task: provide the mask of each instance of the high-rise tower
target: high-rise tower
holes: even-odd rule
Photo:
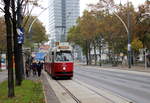
[[[51,43],[52,44],[53,44],[58,41],[66,41],[67,35],[67,33],[70,28],[71,27],[76,24],[76,21],[79,16],[79,0],[49,0],[49,30],[50,36],[49,36]]]

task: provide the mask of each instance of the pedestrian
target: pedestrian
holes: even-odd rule
[[[34,61],[32,64],[32,66],[33,76],[36,76],[37,67],[37,63]]]
[[[37,70],[39,78],[41,76],[41,72],[43,68],[43,64],[39,61],[38,65],[37,66]]]
[[[28,60],[27,62],[26,60],[25,65],[26,77],[29,77],[29,69],[30,71]]]

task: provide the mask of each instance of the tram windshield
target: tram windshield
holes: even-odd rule
[[[56,61],[73,61],[73,57],[71,53],[72,52],[57,52],[56,55]]]

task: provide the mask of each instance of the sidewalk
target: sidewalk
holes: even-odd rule
[[[112,69],[119,69],[123,70],[134,71],[145,72],[150,73],[150,67],[144,68],[146,67],[140,66],[133,66],[130,68],[129,68],[126,66],[120,66],[116,67],[112,67]]]
[[[45,95],[45,100],[46,102],[44,103],[60,103],[58,99],[55,94],[55,93],[48,83],[47,79],[43,73],[42,72],[41,77],[30,75],[30,77],[26,78],[30,80],[37,81],[38,80],[42,82],[44,95]]]
[[[55,94],[55,93],[48,83],[48,81],[44,74],[42,72],[41,77],[35,76],[34,77],[31,73],[30,75],[27,79],[26,77],[27,80],[40,81],[42,82],[44,94],[45,96],[45,100],[46,102],[44,103],[60,103],[58,99]],[[0,73],[0,83],[1,83],[5,80],[7,80],[7,75],[8,71],[6,70],[1,72]]]
[[[0,72],[0,83],[7,79],[7,72],[8,74],[7,70]]]
[[[45,95],[46,103],[60,103],[55,93],[51,87],[50,86],[47,79],[43,73],[42,72],[41,79],[43,84],[44,90]]]

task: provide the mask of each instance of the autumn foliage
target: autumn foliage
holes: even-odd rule
[[[109,50],[108,56],[113,57],[117,56],[121,53],[122,53],[127,56],[127,47],[128,37],[127,32],[122,22],[119,20],[117,16],[119,16],[125,24],[127,27],[128,25],[128,20],[127,16],[129,12],[130,14],[130,28],[127,29],[130,30],[131,36],[132,52],[134,52],[138,53],[139,49],[146,48],[150,50],[150,13],[150,2],[148,1],[147,1],[143,4],[139,6],[138,10],[134,8],[134,7],[131,2],[128,4],[123,4],[125,5],[119,4],[120,5],[114,4],[113,0],[100,0],[99,3],[93,5],[89,5],[89,10],[85,10],[83,14],[77,21],[77,25],[71,28],[69,32],[68,33],[68,41],[69,41],[76,44],[81,46],[85,55],[86,55],[87,59],[87,64],[90,64],[91,60],[90,59],[90,53],[92,49],[97,50],[99,49],[99,53],[101,53],[101,49],[107,47]],[[95,58],[95,62],[97,62],[96,60]],[[95,54],[96,56],[96,51]]]

